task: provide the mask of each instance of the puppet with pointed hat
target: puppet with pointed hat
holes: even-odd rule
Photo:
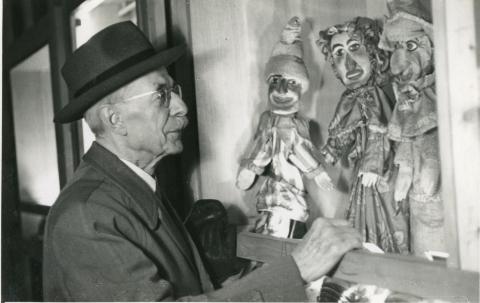
[[[333,165],[343,158],[348,158],[354,169],[354,175],[350,189],[349,201],[345,217],[362,235],[365,242],[374,243],[386,252],[408,254],[409,250],[409,240],[408,221],[404,212],[396,210],[393,195],[395,172],[391,160],[393,156],[387,134],[387,124],[391,114],[391,102],[384,89],[388,79],[386,71],[388,67],[388,54],[377,47],[381,31],[381,25],[373,19],[358,17],[342,24],[331,26],[319,33],[318,44],[337,77],[346,88],[340,99],[328,129],[328,138],[322,150],[327,162]]]
[[[397,101],[388,126],[388,137],[395,142],[396,148],[395,164],[399,165],[399,174],[396,182],[395,193],[395,200],[399,203],[408,203],[410,212],[411,246],[415,255],[423,255],[427,251],[445,251],[444,224],[443,204],[440,194],[440,167],[437,120],[433,44],[433,31],[430,17],[421,2],[412,0],[403,0],[393,1],[389,0],[388,5],[391,16],[386,19],[379,47],[392,52],[390,63],[390,71],[394,78],[393,86]]]
[[[242,160],[236,184],[241,190],[247,190],[252,186],[258,175],[266,175],[266,179],[257,194],[257,210],[261,216],[256,225],[256,232],[283,238],[301,238],[306,231],[305,222],[308,217],[309,213],[306,201],[306,191],[302,177],[314,179],[317,185],[327,190],[333,187],[329,177],[315,155],[314,147],[310,139],[308,121],[298,115],[301,96],[309,89],[309,76],[303,60],[303,50],[300,36],[301,30],[301,25],[298,17],[294,17],[289,20],[282,33],[280,41],[274,46],[271,57],[266,65],[265,77],[269,87],[268,92],[269,109],[261,115],[260,122],[247,156]]]

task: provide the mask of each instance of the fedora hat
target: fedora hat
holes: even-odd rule
[[[153,46],[139,28],[129,21],[125,21],[109,26],[96,34],[74,52],[66,61],[61,71],[70,92],[70,100],[68,104],[54,115],[54,122],[61,123],[66,123],[81,119],[87,110],[102,98],[139,77],[161,66],[167,66],[175,61],[185,53],[186,45],[181,45],[162,51],[155,51]]]

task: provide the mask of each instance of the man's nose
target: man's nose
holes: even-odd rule
[[[169,110],[170,108],[170,115],[173,116],[184,116],[188,113],[188,109],[186,105],[182,99],[176,94],[172,93],[171,96],[170,105]]]
[[[346,55],[345,66],[347,71],[352,71],[356,69],[357,65],[356,61],[352,58],[350,54],[347,53]]]
[[[391,56],[390,63],[390,70],[391,72],[394,76],[399,75],[408,67],[408,62],[405,49],[396,49]]]

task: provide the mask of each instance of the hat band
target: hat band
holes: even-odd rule
[[[154,48],[149,48],[130,57],[122,61],[110,68],[106,70],[85,84],[74,93],[75,98],[81,95],[98,84],[106,80],[116,74],[134,65],[138,62],[148,58],[155,54]]]

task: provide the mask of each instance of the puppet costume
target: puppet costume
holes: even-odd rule
[[[412,66],[421,64],[420,73],[416,74],[411,74],[409,79],[397,77],[393,87],[397,100],[388,128],[388,137],[395,142],[396,148],[395,164],[399,166],[400,170],[398,181],[403,183],[408,192],[403,203],[408,203],[410,211],[411,245],[414,254],[421,256],[427,251],[445,251],[444,219],[443,204],[440,194],[441,190],[440,179],[440,164],[436,107],[435,76],[433,70],[433,34],[432,25],[424,19],[426,15],[421,13],[420,6],[402,4],[398,6],[391,2],[389,8],[396,11],[391,18],[386,20],[384,32],[379,47],[393,51],[391,64],[392,74],[402,74],[407,69],[413,70]],[[419,54],[411,60],[408,54]],[[397,183],[397,187],[401,188],[401,183]]]
[[[263,174],[268,164],[272,165],[268,170],[267,178],[257,194],[257,210],[274,213],[279,213],[278,220],[283,218],[303,222],[307,220],[309,215],[306,200],[306,193],[301,174],[304,174],[311,179],[325,170],[313,156],[314,150],[309,136],[308,121],[296,115],[285,116],[266,111],[262,115],[249,156],[242,161],[241,167],[254,171],[258,175]],[[295,164],[288,160],[295,156]]]
[[[374,21],[367,18],[357,18],[345,24],[334,26],[320,33],[319,43],[325,56],[330,62],[338,78],[345,84],[345,82],[337,69],[339,64],[334,61],[331,47],[333,36],[343,33],[347,33],[349,37],[364,37],[360,40],[369,53],[363,53],[369,56],[369,61],[371,72],[365,83],[348,85],[346,90],[342,95],[328,129],[328,138],[321,152],[333,165],[345,156],[354,166],[354,178],[350,190],[349,202],[346,212],[346,218],[362,235],[365,242],[374,243],[386,252],[401,253],[405,254],[409,253],[409,234],[406,214],[395,207],[393,196],[393,183],[396,173],[392,165],[392,151],[387,135],[387,123],[391,113],[391,106],[388,98],[380,85],[382,77],[379,56],[382,52],[375,46],[379,39],[380,27]],[[378,175],[377,182],[371,186],[366,186],[362,183],[363,173],[370,173]],[[351,66],[357,65],[350,62]],[[368,66],[362,69],[367,70]]]
[[[284,238],[302,237],[306,230],[304,224],[297,224],[300,228],[291,228],[299,222],[304,223],[309,215],[306,199],[306,192],[302,176],[313,179],[322,174],[326,174],[320,163],[315,157],[314,147],[310,139],[308,121],[297,114],[300,95],[308,89],[309,81],[307,70],[303,62],[303,51],[300,38],[301,29],[299,19],[295,17],[289,21],[284,30],[280,41],[274,48],[271,57],[266,66],[266,78],[269,83],[269,92],[270,108],[261,115],[260,121],[255,135],[246,157],[241,161],[239,178],[237,178],[237,187],[242,174],[250,172],[252,176],[266,174],[266,179],[257,194],[257,211],[268,216],[264,226],[256,231],[262,233]]]

